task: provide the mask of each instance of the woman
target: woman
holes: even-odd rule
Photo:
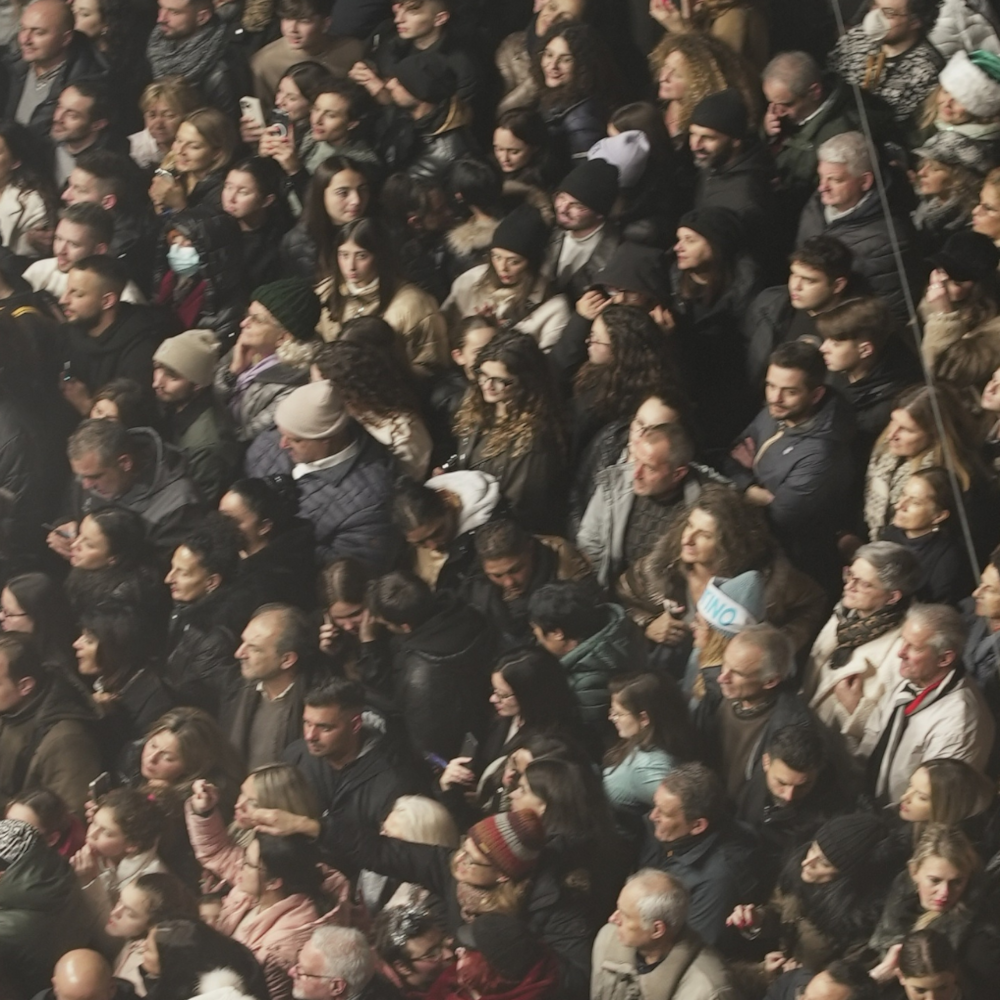
[[[68,860],[74,856],[84,844],[86,839],[86,828],[79,818],[71,812],[61,797],[48,789],[42,788],[22,792],[9,800],[4,815],[5,819],[19,820],[28,824],[37,830],[49,847]]]
[[[673,3],[668,0],[650,0],[649,13],[671,36],[692,33],[710,34],[746,60],[757,74],[763,69],[769,56],[768,24],[765,9],[755,0],[695,0],[691,3]]]
[[[987,236],[996,243],[1000,245],[1000,168],[995,168],[987,174],[980,192],[979,202],[973,209],[972,219],[973,223],[972,229]]]
[[[409,369],[401,371],[394,365],[392,359],[367,343],[343,339],[324,346],[317,357],[314,369],[338,391],[348,412],[373,437],[386,447],[397,461],[402,473],[421,483],[427,476],[432,446],[431,439],[420,413],[419,402],[411,384]],[[346,339],[350,325],[350,321],[343,332]]]
[[[366,215],[372,194],[372,175],[369,167],[345,156],[332,156],[317,166],[307,190],[302,217],[299,222],[282,240],[281,254],[284,270],[311,282],[327,278],[336,268],[338,240],[342,228]]]
[[[32,135],[25,127],[9,119],[0,122],[0,243],[12,253],[20,257],[37,258],[46,256],[48,248],[42,235],[55,225],[55,200]]]
[[[324,304],[318,328],[324,340],[331,341],[340,336],[344,323],[357,317],[379,315],[399,334],[406,346],[407,355],[416,374],[426,376],[445,363],[447,356],[446,325],[436,302],[427,292],[400,278],[393,268],[391,251],[384,233],[379,224],[369,219],[359,219],[346,225],[340,231],[333,271],[316,286],[316,293]]]
[[[241,575],[252,582],[252,588],[263,603],[288,603],[307,610],[315,605],[315,597],[312,582],[315,560],[311,523],[296,516],[297,507],[292,496],[264,479],[239,479],[232,484],[220,500],[219,511],[236,523],[242,536],[241,559]]]
[[[314,89],[310,115],[310,131],[303,145],[303,167],[292,179],[302,197],[306,188],[299,188],[300,183],[306,182],[322,162],[334,156],[346,157],[363,164],[377,176],[381,171],[382,165],[378,156],[363,136],[365,131],[364,125],[372,110],[372,101],[366,90],[351,80],[340,80],[329,77]]]
[[[585,157],[591,146],[606,134],[607,114],[604,102],[611,94],[609,66],[607,53],[597,32],[589,25],[574,21],[562,21],[554,24],[541,40],[533,65],[533,73],[538,94],[537,109],[545,120],[554,153],[562,162]]]
[[[114,976],[131,984],[138,996],[146,996],[146,985],[140,971],[144,943],[151,927],[163,921],[175,919],[196,920],[198,914],[196,898],[188,888],[174,876],[165,872],[141,874],[132,882],[124,887],[108,918],[104,931],[116,946],[121,944],[112,968]]]
[[[842,734],[852,749],[856,749],[862,738],[868,718],[888,691],[898,682],[902,640],[901,631],[904,615],[921,580],[920,566],[915,556],[902,546],[884,540],[861,546],[844,574],[844,588],[841,600],[813,646],[805,672],[803,691],[813,709],[824,723]]]
[[[634,413],[642,401],[658,390],[664,389],[675,395],[678,375],[668,339],[646,311],[630,305],[610,305],[593,322],[587,344],[588,358],[574,379],[572,416],[573,442],[571,454],[580,455],[594,435],[605,425]]]
[[[456,332],[463,319],[479,314],[493,316],[504,330],[514,329],[532,336],[543,350],[550,350],[560,337],[572,313],[565,296],[553,294],[548,278],[541,272],[548,239],[549,229],[537,208],[522,204],[498,223],[491,242],[488,262],[468,269],[456,278],[442,309],[450,329]]]
[[[943,468],[932,467],[914,472],[904,487],[895,508],[892,522],[881,531],[881,539],[907,547],[919,561],[923,581],[914,594],[915,599],[924,603],[943,603],[957,605],[969,595],[974,586],[968,554],[958,532],[954,516],[956,504],[948,474]]]
[[[279,250],[281,238],[290,227],[292,219],[281,197],[282,183],[280,172],[272,161],[261,157],[253,157],[239,162],[228,171],[222,191],[222,210],[237,221],[240,228],[246,287],[255,288],[267,282],[279,269]]]
[[[362,563],[350,556],[333,561],[322,569],[319,578],[319,590],[320,604],[325,610],[319,632],[319,648],[331,660],[332,670],[355,680],[360,680],[359,660],[361,656],[359,632],[364,612],[367,589],[371,575]]]
[[[932,929],[926,929],[911,932],[902,940],[897,959],[897,975],[906,1000],[959,1000],[963,994],[961,988],[961,969],[953,947],[946,936]]]
[[[952,132],[939,132],[913,153],[921,161],[917,171],[917,190],[920,202],[912,213],[913,222],[921,241],[923,252],[928,255],[936,253],[949,235],[967,228],[971,221],[973,208],[978,202],[982,180],[988,168],[988,160],[976,143]]]
[[[864,498],[864,518],[871,538],[877,538],[881,530],[893,520],[896,505],[911,474],[921,469],[946,466],[947,455],[954,464],[955,474],[963,494],[963,502],[967,502],[980,474],[979,460],[975,452],[976,436],[970,425],[969,418],[950,389],[943,385],[932,387],[920,385],[906,390],[899,396],[888,425],[876,442],[867,468]],[[945,437],[940,437],[935,411],[940,414]]]
[[[43,662],[61,669],[70,669],[73,662],[72,645],[72,617],[62,589],[45,574],[32,572],[10,578],[0,592],[0,627],[3,631],[27,633],[33,636]]]
[[[477,384],[469,389],[455,419],[454,429],[458,445],[457,468],[478,470],[496,476],[501,493],[527,529],[536,532],[559,531],[564,474],[562,418],[547,361],[532,336],[514,331],[498,335],[480,351],[477,360]]]
[[[85,683],[93,686],[94,698],[101,716],[100,732],[106,760],[112,760],[126,768],[128,758],[150,726],[176,704],[176,700],[159,678],[153,667],[153,651],[156,647],[157,634],[135,607],[120,600],[110,600],[89,606],[80,616],[81,633],[73,645],[76,654],[78,672]]]
[[[551,167],[548,150],[549,138],[544,119],[537,112],[524,108],[517,108],[503,112],[499,117],[493,133],[492,146],[493,158],[503,177],[503,188],[505,195],[547,191],[551,180]]]
[[[623,575],[620,586],[627,597],[626,608],[650,641],[662,647],[662,655],[687,661],[687,638],[699,601],[712,577],[733,578],[754,569],[764,576],[765,620],[784,630],[798,653],[806,648],[820,627],[827,600],[821,589],[809,578],[793,568],[774,543],[761,510],[747,503],[738,493],[726,487],[710,483],[704,486],[698,499],[685,509],[649,555],[640,560]]]
[[[933,822],[927,826],[905,870],[894,881],[879,921],[870,941],[870,947],[882,960],[870,973],[877,981],[884,982],[893,977],[898,964],[899,945],[908,933],[930,927],[948,938],[963,967],[973,998],[993,996],[1000,971],[1000,929],[993,918],[987,882],[981,880],[981,859],[967,837],[957,829]]]
[[[486,261],[495,231],[504,213],[502,193],[502,173],[491,164],[466,156],[454,164],[448,176],[447,192],[457,217],[445,235],[445,241],[449,256],[448,266],[451,276],[455,278]]]
[[[1000,366],[993,373],[982,394],[981,403],[985,425],[985,439],[983,453],[989,467],[995,471],[1000,470]]]
[[[155,402],[147,387],[141,386],[131,378],[115,378],[101,386],[94,395],[89,415],[90,419],[101,419],[116,420],[129,429],[136,427],[157,427],[159,419],[155,409]]]
[[[144,627],[155,635],[165,622],[167,607],[167,592],[148,546],[146,524],[133,510],[111,504],[85,515],[70,546],[70,572],[63,587],[74,612],[78,616],[86,610],[111,599],[132,605],[145,616]]]
[[[202,107],[188,114],[181,123],[169,152],[156,172],[149,189],[149,196],[157,213],[162,216],[203,205],[214,211],[221,209],[221,192],[225,177],[225,169],[233,158],[237,143],[237,135],[229,118],[216,108]]]
[[[139,102],[145,128],[129,136],[131,158],[139,167],[147,170],[158,168],[172,148],[179,128],[183,120],[200,105],[199,95],[182,76],[168,76],[149,84],[144,90]]]

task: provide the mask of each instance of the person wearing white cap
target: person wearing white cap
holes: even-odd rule
[[[194,329],[165,340],[154,353],[152,386],[163,413],[162,437],[185,454],[189,474],[208,503],[214,506],[235,476],[237,467],[237,448],[231,420],[213,396],[212,387],[219,350],[218,342],[212,330]]]
[[[297,388],[280,402],[275,412],[276,429],[263,432],[251,446],[246,459],[247,474],[255,477],[278,473],[290,474],[297,484],[300,516],[313,523],[317,556],[322,565],[347,556],[358,559],[377,574],[390,570],[401,540],[391,520],[390,509],[395,471],[389,453],[350,418],[340,394],[324,379]]]

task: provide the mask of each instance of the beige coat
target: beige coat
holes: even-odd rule
[[[537,96],[537,87],[532,72],[532,61],[527,49],[525,30],[510,33],[500,44],[495,55],[496,65],[503,79],[505,93],[497,108],[497,118],[508,110],[525,108],[533,106]]]

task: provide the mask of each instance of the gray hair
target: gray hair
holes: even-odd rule
[[[967,630],[962,615],[955,608],[940,604],[914,604],[907,613],[903,623],[912,622],[920,627],[931,629],[931,634],[927,643],[939,657],[948,652],[954,652],[956,659],[961,656],[966,640]]]
[[[745,627],[731,641],[748,643],[756,648],[760,654],[760,681],[766,683],[776,678],[780,681],[788,680],[792,675],[794,668],[794,657],[792,645],[787,636],[772,624],[766,622]]]
[[[690,464],[694,457],[694,446],[690,436],[680,423],[666,423],[649,427],[642,436],[642,439],[654,443],[666,443],[669,449],[671,466],[676,469]]]
[[[323,955],[324,974],[330,978],[341,979],[346,983],[346,993],[348,997],[357,996],[367,985],[375,974],[371,949],[364,934],[359,929],[334,926],[324,926],[314,930],[309,943]]]
[[[819,162],[844,165],[852,176],[856,178],[873,171],[873,166],[864,136],[859,132],[845,132],[831,138],[820,145],[817,151],[817,158]]]
[[[806,52],[798,51],[781,52],[773,57],[761,73],[762,81],[775,80],[784,84],[795,98],[800,98],[806,95],[810,88],[822,80],[822,70],[816,60]]]
[[[637,910],[645,928],[651,928],[656,921],[661,921],[668,926],[673,934],[678,934],[686,924],[690,900],[689,892],[676,878],[661,870],[652,868],[644,868],[628,878],[625,884],[630,885],[637,883],[641,893],[636,902]]]
[[[115,464],[118,458],[126,454],[132,454],[133,444],[125,427],[119,421],[113,420],[91,418],[83,421],[68,439],[67,448],[68,457],[71,461],[78,460],[91,453],[96,454],[103,468],[107,468]]]
[[[854,560],[861,559],[869,563],[875,570],[880,584],[886,591],[899,590],[905,598],[911,596],[921,584],[923,573],[919,561],[912,551],[902,545],[886,541],[876,541],[861,546],[855,553]]]

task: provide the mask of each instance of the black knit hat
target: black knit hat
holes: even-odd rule
[[[605,287],[644,294],[659,304],[666,304],[670,297],[669,281],[664,264],[664,253],[659,249],[629,242],[623,242],[615,250],[605,266],[596,275],[596,282]]]
[[[509,982],[520,982],[540,958],[540,946],[518,918],[502,913],[486,913],[476,917],[474,921],[458,928],[455,937],[459,945],[481,952],[491,966]]]
[[[878,818],[868,813],[854,813],[835,817],[821,826],[815,836],[815,841],[826,858],[842,875],[851,876],[870,863],[870,856],[879,843],[884,839],[884,831]]]
[[[744,247],[745,232],[739,216],[731,209],[715,207],[693,209],[681,217],[677,226],[688,228],[705,238],[711,245],[714,251],[721,256],[730,259]]]
[[[957,282],[982,280],[995,274],[1000,263],[1000,251],[989,237],[977,232],[966,230],[951,234],[938,253],[929,259],[933,267],[944,270],[950,279]]]
[[[566,176],[556,190],[566,193],[599,215],[608,216],[619,194],[619,173],[617,167],[600,158],[580,163]]]
[[[744,139],[748,129],[748,114],[746,105],[740,92],[732,87],[704,97],[693,109],[690,124],[708,128],[735,139]]]
[[[501,220],[494,232],[491,247],[515,253],[532,260],[539,260],[547,245],[549,234],[549,228],[538,209],[528,204],[521,204]]]
[[[258,302],[268,310],[276,320],[297,340],[304,341],[314,339],[321,312],[321,304],[311,286],[300,278],[290,278],[279,280],[259,287],[253,292],[252,300]]]
[[[434,53],[418,52],[403,59],[397,64],[393,75],[408,92],[419,101],[434,104],[439,104],[451,99],[457,92],[458,86],[456,74],[444,58]]]

